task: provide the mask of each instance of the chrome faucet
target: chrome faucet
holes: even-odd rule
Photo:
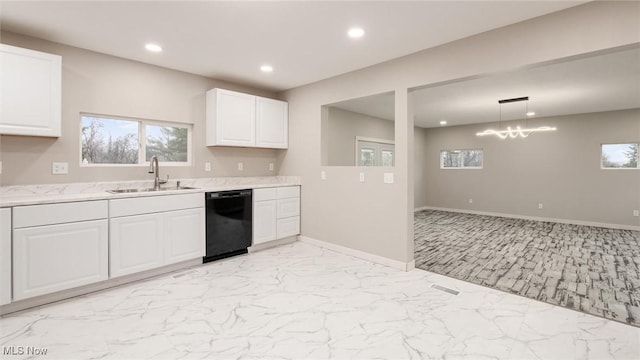
[[[160,184],[165,184],[168,180],[168,174],[167,176],[167,180],[160,180],[159,175],[159,164],[157,156],[152,156],[152,157],[150,161],[150,168],[149,173],[153,173],[155,174],[154,185],[154,190],[159,190],[160,188]]]

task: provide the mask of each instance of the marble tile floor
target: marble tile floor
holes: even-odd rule
[[[623,230],[458,213],[430,210],[415,213],[415,253],[416,267],[444,275],[569,308],[640,327],[640,231]]]
[[[640,329],[417,269],[405,272],[372,263],[301,242],[291,244],[196,267],[6,316],[0,319],[0,341],[5,359],[384,359],[640,359]],[[46,355],[7,355],[7,351],[20,351],[47,350]],[[458,295],[436,289],[434,285],[459,291]]]

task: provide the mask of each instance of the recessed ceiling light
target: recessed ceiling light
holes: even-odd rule
[[[526,116],[535,116],[536,113],[532,111],[528,112],[527,111]]]
[[[264,72],[271,72],[273,71],[273,67],[269,65],[262,65],[260,68],[261,71]]]
[[[443,126],[447,124],[447,121],[446,120],[442,120],[438,123]]]
[[[361,38],[364,34],[365,33],[363,29],[361,28],[352,28],[348,30],[348,36],[355,39],[357,38]]]
[[[150,43],[149,43],[145,45],[145,47],[148,51],[155,52],[160,52],[162,51],[162,47],[156,44]]]

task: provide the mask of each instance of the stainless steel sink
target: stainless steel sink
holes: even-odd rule
[[[183,190],[187,190],[198,189],[193,187],[183,186],[176,186],[172,187],[162,187],[158,189],[152,188],[131,188],[123,189],[107,190],[107,192],[115,194],[128,193],[152,192],[161,191],[170,191]]]

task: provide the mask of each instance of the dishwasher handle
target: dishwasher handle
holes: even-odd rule
[[[252,190],[248,189],[250,190],[227,191],[217,192],[212,192],[206,193],[206,199],[232,198],[243,197],[251,196],[252,194]]]

